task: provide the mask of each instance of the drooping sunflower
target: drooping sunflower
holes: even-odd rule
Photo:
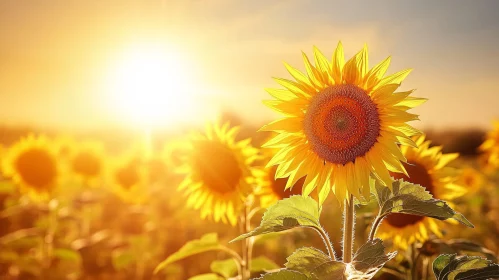
[[[278,78],[274,79],[286,89],[267,89],[268,93],[277,99],[263,102],[270,107],[286,116],[265,126],[260,130],[277,132],[277,136],[267,142],[263,147],[280,149],[269,163],[269,166],[277,165],[276,178],[290,177],[285,188],[292,186],[306,174],[302,195],[308,196],[315,187],[319,186],[319,201],[321,205],[332,189],[340,204],[351,194],[358,198],[369,198],[369,177],[371,173],[379,180],[390,186],[392,181],[388,171],[405,173],[405,169],[401,162],[406,162],[397,144],[416,146],[410,137],[420,132],[406,123],[419,117],[406,111],[422,103],[427,99],[410,97],[411,91],[395,92],[411,70],[404,70],[386,77],[384,75],[390,63],[390,57],[369,70],[367,46],[345,63],[342,45],[340,41],[330,62],[317,48],[314,48],[315,67],[303,53],[306,75],[286,64],[287,69],[295,81]]]
[[[483,159],[486,164],[488,168],[499,168],[499,120],[495,120],[493,123],[494,128],[486,134],[486,139],[479,148],[480,151],[483,152]]]
[[[104,148],[102,143],[97,141],[85,141],[81,142],[75,143],[71,149],[69,157],[69,162],[72,173],[76,175],[80,179],[88,186],[96,186],[104,174],[105,171]]]
[[[220,221],[236,226],[238,212],[243,203],[244,198],[253,191],[251,184],[255,180],[251,165],[258,157],[258,150],[250,145],[251,139],[235,141],[239,127],[230,127],[228,122],[222,125],[216,124],[207,124],[205,134],[193,134],[190,139],[186,162],[180,169],[181,173],[185,174],[185,178],[179,186],[179,190],[184,192],[187,197],[187,206],[201,211],[201,219],[213,217],[216,222]]]
[[[147,171],[143,161],[138,154],[133,151],[129,151],[114,160],[108,172],[108,179],[112,191],[120,197],[124,202],[132,204],[142,204],[146,202],[150,195],[147,177]]]
[[[57,149],[46,136],[40,135],[29,135],[15,143],[5,151],[3,162],[3,172],[5,176],[11,178],[19,186],[22,193],[26,193],[32,198],[38,200],[48,199],[60,182],[60,167],[57,158]]]
[[[458,184],[460,171],[447,165],[452,161],[458,157],[458,153],[444,154],[441,151],[442,147],[438,146],[430,147],[432,141],[425,141],[425,136],[422,135],[414,139],[419,148],[407,147],[402,147],[402,151],[407,160],[404,166],[407,172],[407,175],[399,173],[390,173],[394,178],[421,185],[437,199],[448,201],[464,195],[467,191],[465,187]],[[434,219],[427,217],[396,213],[398,214],[392,214],[383,220],[378,232],[379,237],[383,239],[388,238],[394,241],[394,245],[402,249],[406,249],[408,245],[416,241],[423,241],[429,238],[429,233],[432,233],[439,237],[443,236],[440,227]]]

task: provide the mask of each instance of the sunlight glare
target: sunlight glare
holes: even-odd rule
[[[147,127],[162,127],[187,122],[199,113],[194,106],[196,96],[195,89],[191,86],[195,83],[191,73],[193,68],[192,64],[178,51],[157,46],[140,46],[124,52],[112,74],[111,82],[112,102],[129,121],[136,125]]]

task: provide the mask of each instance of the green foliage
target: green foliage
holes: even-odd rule
[[[204,235],[199,239],[188,242],[175,253],[171,255],[165,260],[158,265],[155,269],[154,273],[157,273],[168,265],[174,262],[196,254],[214,250],[221,250],[223,246],[219,243],[217,233],[209,233]]]
[[[81,258],[79,253],[73,250],[64,248],[55,248],[53,252],[53,256],[58,259],[63,260],[75,262],[79,262]]]
[[[385,251],[386,247],[383,245],[383,241],[380,239],[375,239],[369,241],[361,246],[355,254],[352,262],[354,270],[349,271],[349,276],[359,276],[353,279],[370,279],[383,267],[385,263],[392,259],[396,256],[397,252],[393,252],[386,254]]]
[[[192,277],[187,280],[225,280],[225,278],[218,275],[218,274],[213,273],[209,273],[207,274],[203,274]]]
[[[425,216],[441,220],[445,220],[451,218],[469,227],[474,227],[463,215],[455,211],[444,201],[436,199],[423,187],[419,185],[404,181],[401,179],[393,182],[391,191],[388,187],[381,185],[378,181],[376,184],[376,196],[380,206],[379,216],[384,217],[392,213],[398,213]]]
[[[265,213],[259,226],[250,232],[239,236],[230,242],[238,241],[250,237],[273,232],[278,232],[287,230],[298,227],[309,227],[318,229],[322,229],[319,220],[320,212],[318,203],[313,198],[296,195],[289,198],[278,201],[277,203],[269,207]]]
[[[443,240],[439,239],[431,239],[424,242],[419,250],[423,254],[427,256],[433,256],[443,254],[462,254],[466,252],[470,252],[482,254],[488,259],[494,262],[498,262],[494,252],[475,243],[468,240],[460,239]]]
[[[306,276],[306,275],[296,271],[288,270],[282,270],[275,272],[266,274],[259,278],[254,279],[257,280],[317,280],[317,278],[311,278]]]
[[[225,278],[229,278],[237,275],[238,271],[238,266],[234,259],[230,258],[231,259],[222,260],[218,260],[214,261],[210,264],[210,268],[212,272],[216,273],[225,277]]]
[[[264,256],[259,256],[261,257],[254,258],[252,259],[251,264],[250,271],[253,272],[259,272],[268,270],[279,269],[280,267],[275,262],[268,258]]]
[[[454,254],[452,255],[440,255],[433,263],[433,270],[437,280],[462,280],[466,279],[481,280],[485,280],[499,277],[499,265],[495,264],[488,260],[479,257],[463,256],[458,257]]]
[[[285,265],[287,269],[296,271],[300,272],[304,274],[308,277],[317,277],[316,275],[317,273],[321,275],[327,273],[338,276],[336,279],[342,279],[344,274],[345,266],[343,263],[334,261],[327,255],[321,251],[317,249],[309,247],[303,247],[305,248],[300,248],[287,258],[287,262]]]

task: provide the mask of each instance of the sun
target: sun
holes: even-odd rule
[[[199,109],[195,105],[198,92],[193,86],[193,69],[196,69],[181,51],[159,44],[152,44],[148,45],[135,45],[120,53],[111,71],[109,82],[111,97],[111,105],[118,110],[121,118],[126,118],[128,122],[141,127],[155,128],[190,122],[195,114],[199,114]]]

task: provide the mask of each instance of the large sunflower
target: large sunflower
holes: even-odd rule
[[[35,199],[47,199],[59,184],[60,180],[60,170],[56,155],[58,150],[52,145],[50,140],[46,137],[41,135],[39,136],[30,135],[13,144],[4,154],[3,169],[4,175],[11,178],[15,183],[19,185],[21,192],[26,193]]]
[[[478,149],[484,153],[484,161],[487,165],[487,167],[495,168],[499,168],[499,119],[493,122],[494,128],[486,134],[486,139]]]
[[[407,160],[404,166],[409,176],[398,173],[390,173],[394,178],[421,185],[436,198],[448,201],[463,195],[468,190],[457,183],[460,174],[457,169],[447,166],[447,164],[459,156],[455,153],[449,154],[442,154],[440,146],[430,147],[431,141],[425,141],[425,136],[423,135],[414,139],[419,148],[402,147],[402,151]],[[410,244],[416,241],[422,241],[426,240],[431,232],[437,236],[441,237],[442,233],[435,220],[427,217],[403,214],[390,214],[383,222],[379,229],[379,235],[382,239],[389,238],[393,241],[395,246],[404,249]]]
[[[252,192],[250,183],[254,181],[252,168],[249,167],[258,156],[257,150],[250,145],[251,138],[237,142],[235,138],[239,128],[235,127],[230,128],[228,122],[223,125],[213,124],[206,125],[206,134],[193,134],[189,142],[189,149],[186,164],[180,169],[186,176],[179,186],[179,190],[183,190],[187,198],[187,206],[196,209],[200,209],[202,218],[213,217],[216,222],[221,221],[233,225],[237,224],[237,214],[245,196]]]
[[[306,175],[302,195],[309,195],[315,187],[319,186],[319,203],[323,203],[332,188],[340,204],[351,194],[359,198],[369,198],[369,177],[371,173],[387,185],[392,185],[389,171],[405,172],[402,162],[406,161],[397,144],[416,146],[409,136],[419,134],[419,131],[405,123],[419,118],[406,111],[422,103],[426,99],[409,97],[412,91],[394,92],[411,70],[404,70],[383,78],[390,62],[388,57],[369,71],[367,45],[345,64],[342,45],[340,41],[330,62],[317,48],[314,48],[315,67],[303,53],[306,75],[286,64],[286,68],[296,81],[276,78],[277,82],[286,89],[267,89],[276,100],[266,101],[264,104],[286,116],[265,126],[261,130],[279,133],[263,146],[280,149],[269,163],[269,166],[277,165],[276,178],[289,177],[286,188],[293,186],[299,179]]]
[[[96,186],[104,173],[104,148],[101,142],[93,141],[83,141],[85,142],[74,143],[74,144],[70,152],[69,160],[71,171],[80,179],[84,181],[88,186]]]

